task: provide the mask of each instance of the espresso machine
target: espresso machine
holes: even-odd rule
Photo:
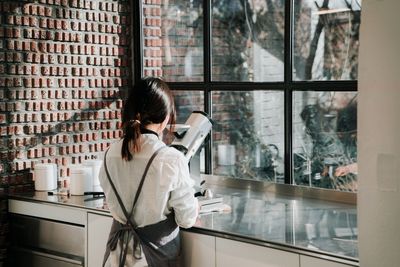
[[[203,182],[200,175],[200,152],[203,145],[204,141],[210,132],[212,127],[212,121],[207,114],[201,111],[193,111],[190,115],[185,124],[177,124],[172,127],[175,138],[171,143],[171,147],[175,148],[183,153],[187,159],[189,163],[190,174],[192,178],[195,182],[196,189],[199,189]]]
[[[171,146],[182,152],[188,160],[191,178],[195,181],[195,195],[198,199],[201,206],[216,204],[222,202],[222,197],[213,196],[211,190],[207,188],[204,180],[202,180],[200,172],[200,152],[206,138],[209,134],[212,128],[213,122],[205,112],[199,111],[193,111],[190,115],[185,124],[177,124],[172,127],[175,138],[171,144]]]

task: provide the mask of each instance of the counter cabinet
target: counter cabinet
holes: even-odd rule
[[[182,235],[183,239],[183,266],[198,267],[241,267],[245,266],[258,267],[343,267],[349,267],[353,265],[343,264],[336,262],[325,260],[290,252],[280,250],[251,244],[232,240],[218,237],[194,233],[187,231],[183,231]]]
[[[10,248],[9,252],[10,266],[26,266],[39,267],[44,266],[48,267],[52,266],[63,267],[81,267],[85,266],[86,250],[86,227],[85,212],[64,207],[59,207],[41,204],[10,200],[9,202]]]
[[[335,261],[334,257],[319,256],[318,252],[304,253],[282,249],[274,247],[246,242],[246,238],[239,239],[234,238],[230,239],[230,234],[217,233],[204,229],[194,228],[182,231],[183,238],[182,243],[183,250],[182,255],[183,267],[240,267],[244,266],[259,267],[293,267],[341,267],[358,266],[358,263],[344,263]],[[57,266],[81,266],[96,267],[101,266],[112,219],[108,211],[76,205],[67,205],[37,201],[30,201],[19,197],[9,199],[9,208],[10,216],[21,216],[34,219],[77,227],[82,231],[82,238],[80,242],[83,246],[82,250],[81,264],[69,265],[53,265]],[[26,267],[49,266],[37,260],[36,263],[20,265]],[[57,236],[63,240],[63,231],[53,231],[52,235]],[[19,246],[30,245],[19,242]],[[138,264],[134,267],[141,267],[146,266]],[[68,260],[75,258],[67,255]],[[43,231],[49,230],[43,227]]]

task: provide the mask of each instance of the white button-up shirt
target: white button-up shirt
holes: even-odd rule
[[[156,223],[165,219],[167,214],[173,209],[175,213],[175,220],[180,227],[188,228],[194,225],[197,217],[197,200],[194,196],[194,181],[190,178],[188,164],[186,159],[183,154],[174,148],[168,147],[161,150],[151,164],[146,177],[132,217],[134,223],[141,227],[147,225]],[[148,161],[154,152],[159,148],[166,145],[154,134],[150,133],[142,134],[141,147],[141,151],[133,154],[133,159],[130,161],[123,160],[121,154],[122,140],[111,145],[107,155],[107,167],[112,180],[128,213],[130,212],[140,181]],[[101,186],[105,194],[108,207],[113,217],[121,223],[125,223],[126,219],[106,175],[103,164],[99,176]],[[114,262],[116,251],[111,253],[109,261]],[[127,265],[130,260],[134,261],[132,256],[127,258]]]
[[[194,182],[190,177],[189,172],[188,163],[182,153],[173,148],[168,147],[160,151],[152,163],[149,169],[133,215],[134,222],[140,227],[158,222],[162,220],[166,219],[166,215],[170,213],[171,208],[174,209],[176,221],[178,225],[184,228],[189,228],[195,223],[197,216],[197,201],[195,197],[193,188]],[[156,150],[165,145],[155,134],[142,134],[142,148],[140,152],[133,154],[133,158],[130,162],[122,159],[121,154],[122,140],[112,144],[107,154],[107,167],[112,180],[128,212],[131,210],[135,195],[145,168],[149,159]],[[106,176],[104,168],[100,170],[100,182],[105,194],[107,204],[113,217],[122,223],[126,222],[125,217],[119,205],[116,197]]]

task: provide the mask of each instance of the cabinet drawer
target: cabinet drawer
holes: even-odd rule
[[[75,225],[27,216],[14,214],[10,213],[10,221],[11,243],[13,247],[28,248],[58,252],[63,254],[80,257],[84,258],[85,252],[85,231],[84,227]]]
[[[86,224],[86,211],[76,208],[71,207],[67,207],[60,205],[49,204],[43,203],[37,203],[26,201],[21,200],[9,199],[9,212],[12,213],[30,216],[52,220],[60,221],[69,223],[82,225],[85,226]]]
[[[11,266],[18,267],[83,267],[84,265],[82,260],[76,259],[70,259],[53,255],[51,254],[25,249],[12,249],[10,255],[11,253]]]

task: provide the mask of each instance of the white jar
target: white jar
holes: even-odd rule
[[[40,164],[35,164],[34,169],[35,190],[40,191],[49,191],[57,189],[57,165],[53,163],[42,163]]]
[[[236,161],[236,156],[235,147],[234,145],[226,144],[219,144],[217,148],[218,158],[218,165],[226,166],[230,166],[235,165]]]
[[[93,188],[92,177],[92,170],[91,168],[80,165],[70,165],[70,194],[73,195],[84,195],[84,192],[91,192]]]
[[[92,184],[93,186],[92,191],[97,192],[103,192],[103,190],[100,185],[99,176],[100,169],[103,161],[101,160],[87,160],[83,162],[83,165],[92,169]]]

